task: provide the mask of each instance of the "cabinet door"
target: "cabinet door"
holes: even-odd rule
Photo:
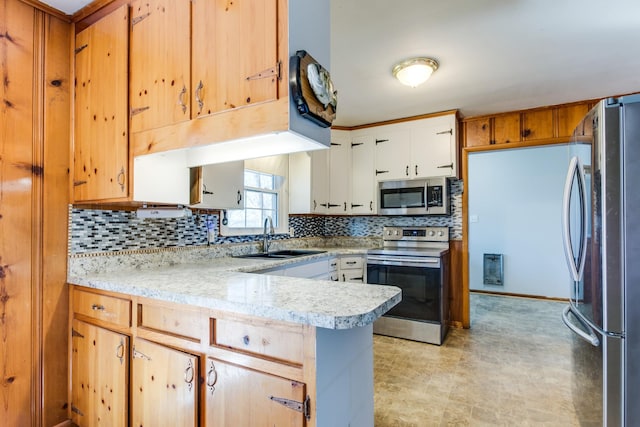
[[[375,142],[373,136],[369,135],[362,135],[360,136],[354,136],[351,148],[351,198],[350,206],[351,214],[362,215],[371,215],[376,213],[377,209],[377,202],[376,198],[377,182],[375,179]]]
[[[206,399],[205,408],[206,418],[205,427],[262,427],[285,426],[289,427],[304,426],[305,422],[304,414],[284,405],[285,402],[296,402],[303,406],[306,397],[305,384],[251,370],[247,368],[208,358],[206,368],[206,384],[205,389]]]
[[[522,135],[524,141],[553,138],[553,110],[549,108],[542,110],[536,110],[523,113],[523,126]]]
[[[456,161],[456,143],[457,139],[455,114],[426,119],[415,123],[411,133],[412,142],[411,153],[412,162],[410,168],[410,178],[420,178],[438,176],[455,176],[457,168]]]
[[[231,209],[242,209],[244,205],[244,162],[241,161],[202,166],[201,187],[200,185],[201,197],[201,203],[191,205],[200,208]]]
[[[311,166],[310,173],[311,177],[310,182],[311,187],[310,191],[311,197],[311,213],[322,214],[326,214],[328,211],[329,195],[329,150],[318,150],[310,153],[311,159]]]
[[[397,179],[408,179],[410,176],[409,172],[410,154],[411,134],[409,130],[381,130],[375,133],[375,160],[376,164],[375,171],[377,181]]]
[[[521,140],[520,118],[520,113],[512,113],[496,116],[494,119],[494,134],[493,143],[500,144],[518,142]]]
[[[199,385],[198,374],[198,357],[141,339],[136,339],[133,351],[132,376],[132,401],[131,420],[133,426],[197,426],[197,393]]]
[[[73,176],[73,200],[77,202],[127,198],[129,194],[128,129],[127,88],[129,17],[127,6],[122,6],[76,35],[76,49],[75,122]]]
[[[131,2],[132,12],[130,55],[130,100],[131,132],[152,129],[190,119],[189,99],[191,90],[190,77],[190,0],[135,0]]]
[[[278,0],[251,0],[230,2],[226,0],[193,1],[193,33],[192,56],[194,94],[192,103],[194,117],[253,104],[277,99],[278,79],[278,22],[277,18]]]
[[[582,104],[557,108],[557,137],[571,137],[575,128],[589,111],[588,104]]]
[[[349,213],[350,207],[348,204],[350,188],[351,166],[350,134],[347,132],[340,132],[332,131],[332,136],[331,147],[329,151],[329,196],[328,213],[333,214],[345,215]]]
[[[491,138],[491,127],[490,118],[478,118],[480,119],[475,119],[464,122],[464,146],[466,147],[485,146],[490,144]]]
[[[127,336],[73,319],[72,328],[72,345],[71,388],[72,398],[71,407],[72,421],[80,427],[89,426],[126,426],[128,421],[128,380],[129,340]]]

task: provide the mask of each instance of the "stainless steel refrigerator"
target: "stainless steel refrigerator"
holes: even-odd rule
[[[570,158],[563,203],[563,240],[571,284],[570,303],[563,312],[563,322],[575,333],[573,398],[581,425],[640,426],[640,94],[603,100],[593,108],[576,128],[572,142],[569,146]]]

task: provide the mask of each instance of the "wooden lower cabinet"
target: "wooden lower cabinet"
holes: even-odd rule
[[[132,357],[132,393],[131,416],[132,426],[160,426],[185,427],[198,425],[197,409],[198,389],[198,357],[193,355],[142,339],[136,338],[134,342]]]
[[[71,383],[72,391],[71,410],[72,420],[78,427],[105,426],[126,426],[128,422],[128,394],[129,354],[129,338],[125,335],[77,320],[72,320],[72,374]]]
[[[303,383],[260,372],[241,366],[228,363],[212,358],[207,358],[206,367],[205,407],[206,417],[205,427],[303,427],[305,423],[305,406],[308,411],[308,402],[304,404],[307,394]]]

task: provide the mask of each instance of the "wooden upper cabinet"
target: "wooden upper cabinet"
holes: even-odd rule
[[[549,109],[535,110],[529,111],[522,114],[523,125],[522,128],[522,141],[545,139],[554,138],[553,111],[550,107]]]
[[[479,119],[473,119],[465,122],[464,126],[465,143],[465,147],[485,146],[490,144],[491,138],[491,129],[490,118],[481,118]]]
[[[557,137],[570,137],[578,124],[589,111],[589,104],[580,104],[576,105],[563,107],[557,109]]]
[[[509,114],[499,115],[494,118],[494,135],[492,140],[496,144],[500,144],[518,142],[521,140],[521,128],[520,113],[511,113]]]
[[[192,28],[192,118],[213,113],[278,99],[278,79],[281,67],[289,67],[278,56],[277,42],[278,38],[278,0],[252,0],[232,2],[228,0],[193,1]]]
[[[75,63],[76,76],[75,91],[75,119],[73,180],[73,200],[77,202],[126,199],[129,195],[129,164],[127,91],[129,23],[129,12],[126,4],[77,34],[76,38]]]
[[[190,50],[191,2],[187,0],[134,0],[131,4],[131,22],[130,65],[131,74],[129,83],[131,126],[131,133],[151,129],[190,119],[191,82],[190,77]]]

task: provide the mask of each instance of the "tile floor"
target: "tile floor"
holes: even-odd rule
[[[451,329],[443,345],[438,346],[382,336],[374,335],[375,427],[478,426],[579,426],[572,398],[571,381],[573,374],[572,349],[573,335],[562,323],[561,313],[565,303],[532,299],[471,294],[471,330]]]

